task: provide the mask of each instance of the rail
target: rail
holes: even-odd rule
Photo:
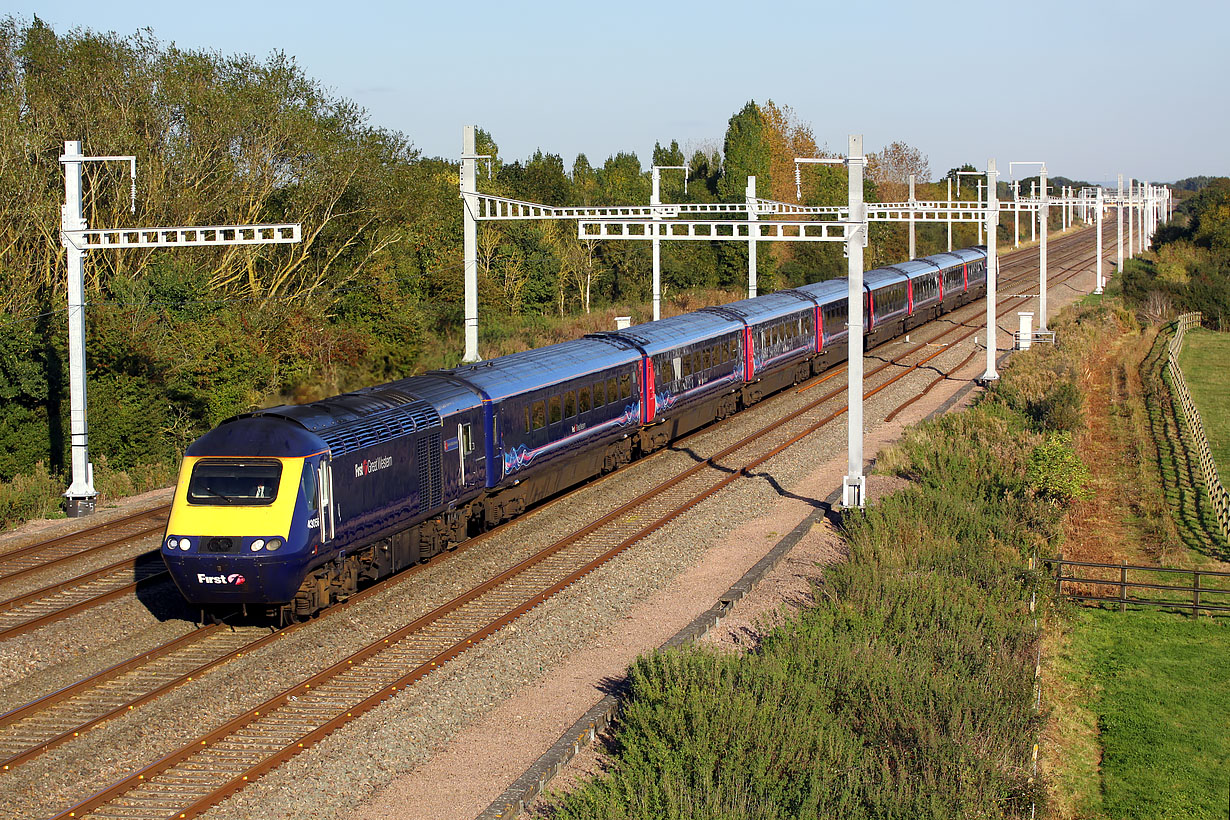
[[[1045,562],[1055,575],[1056,595],[1078,601],[1117,604],[1119,611],[1126,611],[1128,606],[1148,606],[1191,610],[1195,615],[1201,612],[1230,613],[1230,572],[1091,562],[1065,560],[1062,554]],[[1142,575],[1167,577],[1190,576],[1190,582],[1185,584],[1168,584],[1140,579]],[[1133,596],[1132,590],[1147,590],[1156,594],[1153,598]]]
[[[1221,481],[1199,413],[1186,384],[1178,359],[1186,331],[1200,324],[1202,316],[1199,312],[1182,314],[1175,322],[1174,335],[1169,344],[1167,366],[1171,391],[1181,410],[1184,422],[1195,446],[1198,464],[1223,538],[1230,543],[1230,495]]]

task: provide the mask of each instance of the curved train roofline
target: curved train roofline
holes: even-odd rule
[[[420,561],[486,527],[510,518],[547,496],[650,452],[712,420],[726,416],[845,358],[847,279],[836,278],[446,370],[406,378],[298,406],[278,406],[232,417],[197,439],[186,452],[162,554],[187,600],[204,603],[245,602],[273,604],[300,617],[354,592],[360,579],[375,579]],[[986,257],[984,248],[971,248],[864,272],[863,301],[868,346],[873,346],[969,299],[986,268],[969,264]],[[263,468],[271,479],[277,466],[277,495],[244,494],[222,482],[251,478]],[[939,299],[927,278],[959,267],[960,300]],[[921,287],[925,297],[915,312],[915,293]]]

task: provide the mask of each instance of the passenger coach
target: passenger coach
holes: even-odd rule
[[[305,618],[372,581],[428,558],[568,487],[613,469],[846,359],[848,282],[838,278],[444,371],[436,371],[300,406],[275,407],[228,419],[189,446],[183,461],[161,554],[185,599],[203,607],[252,604],[289,618]],[[978,246],[865,272],[862,303],[866,347],[873,347],[986,293],[986,252]]]

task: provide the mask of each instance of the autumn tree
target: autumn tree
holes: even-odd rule
[[[882,202],[904,201],[907,197],[909,175],[915,175],[917,183],[926,183],[930,181],[930,170],[928,158],[920,150],[900,141],[895,141],[879,151],[868,155],[867,174],[877,186]]]

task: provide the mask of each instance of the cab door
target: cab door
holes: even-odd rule
[[[334,540],[335,534],[333,487],[330,457],[326,454],[322,456],[317,468],[318,505],[320,512],[320,539],[322,544],[326,544]]]

